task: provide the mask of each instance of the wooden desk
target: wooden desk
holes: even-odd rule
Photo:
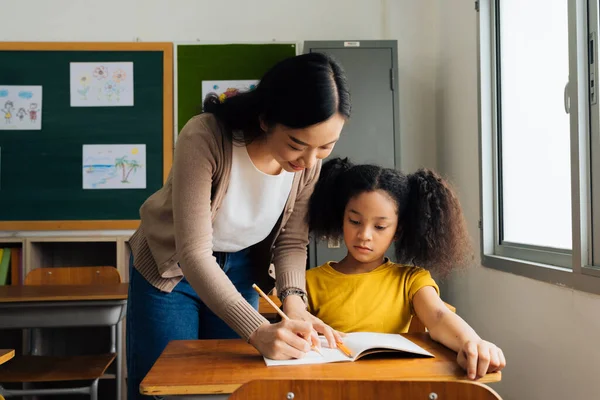
[[[63,301],[71,301],[110,300],[126,300],[128,295],[128,283],[119,283],[121,284],[93,285],[51,285],[29,286],[12,286],[6,285],[0,286],[0,303],[32,302]]]
[[[15,353],[15,351],[11,349],[0,349],[0,365],[6,362],[14,357]]]
[[[184,399],[225,399],[244,383],[257,379],[302,379],[407,380],[439,380],[443,381],[466,380],[466,375],[456,362],[456,353],[431,340],[428,334],[406,334],[405,336],[433,354],[435,358],[371,357],[352,362],[299,366],[266,367],[263,359],[251,345],[241,340],[171,341],[140,385],[140,391],[146,395],[169,396],[181,396],[186,395]],[[501,381],[501,373],[493,373],[484,377],[479,381],[485,383]]]
[[[111,335],[111,352],[116,354],[116,399],[120,400],[122,396],[122,389],[124,381],[123,368],[124,353],[122,343],[123,334],[122,321],[126,313],[128,290],[128,283],[93,285],[52,285],[30,286],[0,286],[0,329],[52,328],[65,327],[107,326],[115,327]],[[36,356],[40,346],[35,339],[39,339],[39,335],[34,335],[33,347],[30,352]]]

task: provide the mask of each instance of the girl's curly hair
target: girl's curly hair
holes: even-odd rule
[[[398,217],[398,224],[394,244],[397,263],[417,265],[426,268],[443,277],[452,271],[469,265],[473,258],[472,246],[459,200],[449,183],[432,170],[421,169],[412,174],[406,175],[397,170],[368,164],[354,165],[347,159],[335,158],[325,163],[322,168],[321,175],[309,202],[308,221],[311,232],[319,238],[333,238],[338,239],[343,237],[343,219],[346,206],[350,199],[362,193],[380,190],[385,192],[396,202]]]

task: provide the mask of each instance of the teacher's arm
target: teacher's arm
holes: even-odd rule
[[[310,350],[310,344],[297,335],[309,336],[312,329],[309,323],[298,321],[286,321],[276,324],[269,324],[267,320],[244,299],[218,264],[213,254],[213,234],[211,214],[211,190],[215,173],[221,166],[217,165],[219,152],[214,134],[199,116],[193,119],[183,128],[178,138],[175,152],[173,168],[173,210],[175,237],[179,262],[185,276],[200,298],[207,306],[213,312],[241,336],[257,348],[264,356],[277,359],[300,358]]]
[[[304,172],[294,204],[285,209],[284,213],[291,212],[286,224],[282,228],[275,242],[273,252],[273,263],[275,268],[276,284],[277,293],[281,293],[287,289],[294,288],[306,291],[306,282],[305,278],[306,270],[307,251],[309,230],[306,217],[308,209],[308,203],[320,174],[321,164],[320,159],[313,168]],[[289,296],[299,298],[298,296]]]
[[[218,163],[219,153],[218,144],[212,131],[199,116],[187,123],[178,136],[173,163],[173,211],[175,238],[180,265],[186,278],[204,303],[243,338],[247,339],[258,327],[267,322],[241,295],[217,263],[213,253],[213,232],[211,214],[211,197],[213,177],[219,167]]]
[[[305,171],[306,175],[301,183],[301,187],[291,211],[290,217],[278,236],[273,251],[273,262],[275,269],[277,293],[281,294],[288,289],[295,288],[306,292],[306,283],[305,279],[306,271],[307,249],[309,241],[309,228],[306,219],[309,201],[319,177],[322,163],[320,159],[311,170]],[[288,295],[283,302],[284,312],[292,319],[310,322],[314,329],[313,335],[313,344],[321,346],[316,333],[320,333],[325,336],[331,349],[336,347],[336,341],[342,341],[342,335],[309,313],[306,305],[301,297],[297,295]]]

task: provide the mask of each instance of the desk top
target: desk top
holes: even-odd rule
[[[91,285],[51,285],[29,286],[0,286],[0,303],[33,302],[66,301],[116,300],[126,300],[128,295],[128,283],[121,283],[119,284]]]
[[[15,351],[11,349],[0,349],[0,365],[6,362],[14,357],[15,353]]]
[[[232,393],[244,383],[258,379],[343,379],[363,380],[367,379],[388,380],[439,380],[443,381],[466,380],[466,375],[456,362],[456,354],[438,343],[431,340],[427,333],[403,335],[433,354],[436,358],[392,357],[367,357],[354,362],[350,362],[297,366],[288,366],[266,367],[262,356],[249,344],[242,340],[217,340],[173,341],[169,343],[140,386],[141,392],[146,395],[221,394]],[[487,383],[501,381],[501,372],[485,375],[479,382]]]

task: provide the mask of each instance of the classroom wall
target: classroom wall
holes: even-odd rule
[[[600,347],[597,342],[600,337],[600,297],[477,266],[466,274],[452,278],[445,287],[446,299],[456,306],[459,312],[483,337],[500,345],[506,354],[508,365],[501,383],[494,386],[505,400],[588,399],[600,398],[600,381],[597,376],[600,369]],[[476,241],[476,248],[479,253],[479,233],[477,226],[479,211],[477,98],[477,15],[474,11],[472,1],[454,0],[439,0],[436,10],[439,28],[437,43],[438,55],[435,96],[436,102],[435,108],[438,146],[438,166],[458,187],[471,232]]]
[[[436,164],[435,152],[425,151],[435,139],[434,123],[431,117],[431,107],[433,100],[433,63],[435,30],[430,27],[431,16],[430,9],[435,0],[358,0],[350,2],[343,0],[264,0],[257,2],[238,0],[223,1],[205,0],[107,0],[103,1],[79,0],[40,0],[18,1],[0,0],[3,12],[11,16],[0,23],[0,39],[10,41],[203,41],[210,42],[336,40],[349,39],[407,39],[399,42],[401,114],[401,130],[407,145],[402,157],[403,167],[412,168],[418,166],[423,160],[419,153],[423,154],[428,165]]]
[[[219,42],[288,41],[301,43],[305,40],[370,40],[397,39],[399,48],[400,126],[403,146],[401,157],[402,168],[412,170],[423,164],[434,167],[436,163],[435,140],[435,122],[432,117],[434,104],[435,44],[437,29],[432,23],[435,16],[431,11],[437,0],[355,0],[350,3],[344,0],[263,0],[257,3],[240,0],[220,1],[208,0],[105,0],[100,2],[88,0],[36,0],[20,1],[0,0],[0,8],[11,18],[5,18],[0,26],[0,41],[188,41]],[[92,234],[128,234],[122,231],[105,231]],[[77,234],[77,232],[56,232],[57,235]],[[11,236],[14,232],[0,232],[0,236]],[[27,232],[30,236],[39,233]]]

